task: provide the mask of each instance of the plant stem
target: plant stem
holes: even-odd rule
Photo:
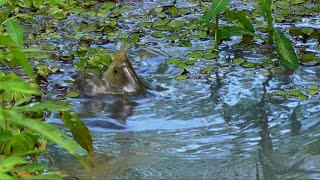
[[[219,23],[218,14],[215,18],[215,38],[214,49],[217,50],[218,50],[218,44],[219,46],[218,42],[219,44],[218,39],[218,29],[219,25],[217,24]]]
[[[273,40],[273,26],[272,22],[273,22],[272,16],[269,16],[268,19],[268,38],[267,42],[268,44],[272,44]]]

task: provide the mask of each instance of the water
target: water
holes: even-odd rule
[[[190,48],[168,46],[165,42],[146,37],[143,41],[148,42],[158,41],[147,48],[139,48],[130,52],[129,56],[134,68],[144,81],[154,87],[159,86],[167,89],[163,91],[151,90],[146,97],[132,97],[125,101],[120,97],[111,96],[95,98],[73,98],[68,100],[73,104],[75,111],[89,127],[93,137],[96,165],[93,169],[93,177],[97,179],[117,178],[158,179],[300,179],[320,179],[320,141],[320,105],[319,95],[313,96],[304,101],[294,98],[286,100],[273,96],[272,92],[282,89],[284,86],[299,85],[305,87],[310,84],[320,85],[319,75],[320,67],[302,67],[291,75],[280,68],[264,69],[246,68],[232,65],[228,58],[233,56],[233,52],[223,50],[218,60],[207,61],[200,59],[193,68],[188,69],[192,74],[196,74],[201,69],[209,65],[215,68],[211,75],[201,75],[203,79],[190,79],[179,82],[173,78],[183,72],[172,65],[165,64],[165,60],[171,57],[184,57]],[[81,179],[87,179],[89,175],[78,161],[57,147],[52,146],[48,152],[54,163],[51,167]],[[247,52],[243,56],[253,62],[261,60],[261,55],[257,55],[255,51]],[[308,21],[304,20],[296,26],[308,27],[318,23],[318,18]],[[194,49],[201,49],[207,46],[208,42],[196,42]],[[319,55],[319,50],[312,43],[306,46]],[[52,116],[48,121],[59,125],[61,121]],[[61,82],[61,76],[51,76],[50,81]],[[113,50],[113,45],[108,44],[101,47]],[[153,7],[152,2],[148,2],[143,8]],[[219,48],[223,49],[231,44],[224,43]],[[240,39],[235,39],[230,43],[235,44]]]

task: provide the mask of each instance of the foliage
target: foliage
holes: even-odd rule
[[[38,84],[36,82],[36,77],[30,65],[27,52],[33,52],[33,50],[24,49],[24,42],[23,29],[17,20],[13,18],[9,18],[12,14],[14,8],[34,6],[36,8],[41,8],[43,4],[49,3],[53,5],[53,8],[58,8],[59,5],[63,5],[63,1],[48,1],[44,2],[40,1],[0,1],[0,5],[4,13],[0,13],[0,48],[0,62],[4,63],[11,67],[16,67],[21,66],[30,79],[22,79],[14,73],[8,73],[0,72],[0,101],[1,105],[0,110],[0,179],[31,178],[49,179],[54,178],[59,178],[60,174],[44,173],[46,164],[37,162],[37,156],[46,150],[47,141],[52,142],[64,148],[71,154],[77,157],[88,170],[89,164],[86,157],[88,154],[93,155],[93,150],[91,136],[88,129],[84,126],[79,118],[74,113],[70,112],[70,106],[67,102],[51,101],[39,101],[43,95]],[[54,126],[43,121],[45,112],[63,113],[63,117],[70,116],[73,118],[67,119],[69,125],[74,121],[78,126],[71,127],[67,125],[70,128],[75,139],[79,144],[75,142],[63,132]],[[85,136],[79,136],[80,131]]]

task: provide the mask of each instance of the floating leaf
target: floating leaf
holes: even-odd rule
[[[204,74],[209,74],[211,71],[212,73],[213,67],[209,66],[201,70],[201,73]]]
[[[233,64],[238,65],[239,65],[245,62],[245,60],[240,58],[235,58],[237,59],[233,59],[232,62]]]
[[[177,80],[183,80],[188,79],[188,75],[180,75],[174,78]]]
[[[296,70],[298,67],[298,59],[290,40],[285,37],[279,29],[275,29],[274,32],[274,37],[276,49],[280,58],[280,60],[283,64],[286,67],[292,70]]]
[[[314,95],[319,93],[319,86],[317,85],[308,85],[308,92],[310,95]]]
[[[214,59],[218,57],[218,53],[207,53],[203,55],[203,58],[207,60],[209,60]]]

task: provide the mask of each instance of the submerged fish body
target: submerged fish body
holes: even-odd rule
[[[140,78],[134,70],[127,56],[128,48],[125,48],[116,53],[114,59],[106,71],[100,76],[97,75],[91,72],[81,72],[78,77],[75,81],[76,87],[82,95],[89,96],[95,96],[109,94],[118,94],[139,95],[143,95],[146,93],[147,87]]]

